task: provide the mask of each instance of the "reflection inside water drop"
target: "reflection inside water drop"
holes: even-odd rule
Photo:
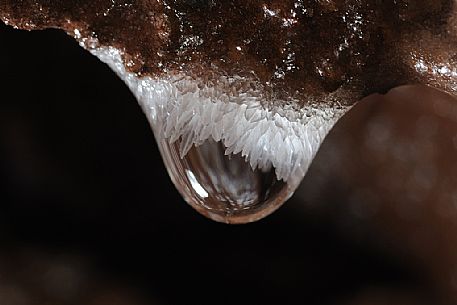
[[[248,162],[239,154],[233,155],[225,155],[225,148],[222,143],[208,140],[201,145],[192,147],[182,159],[179,153],[180,140],[170,144],[168,140],[162,139],[159,144],[164,161],[173,182],[188,203],[202,214],[214,220],[229,223],[243,223],[257,220],[271,213],[285,202],[293,194],[293,189],[286,183],[277,179],[273,166],[266,170],[252,169]]]
[[[335,123],[351,106],[321,103],[300,107],[283,108],[285,101],[275,100],[278,106],[272,110],[262,105],[259,95],[262,87],[255,87],[239,93],[228,77],[219,77],[217,83],[208,83],[203,79],[195,79],[185,74],[162,78],[139,78],[135,75],[126,71],[120,51],[113,47],[94,49],[91,52],[109,65],[126,83],[135,95],[143,109],[151,125],[166,167],[174,184],[188,203],[202,214],[216,221],[231,223],[242,223],[254,221],[266,216],[283,204],[293,193],[304,176],[323,140]],[[225,152],[234,154],[228,157]]]

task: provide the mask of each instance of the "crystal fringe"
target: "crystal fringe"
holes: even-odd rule
[[[293,185],[298,185],[305,174],[326,135],[340,117],[349,110],[349,107],[305,107],[299,111],[287,110],[290,114],[285,116],[264,108],[256,96],[255,92],[228,95],[222,88],[203,86],[198,86],[197,81],[184,75],[176,75],[154,79],[150,77],[139,78],[134,74],[126,71],[120,51],[112,47],[98,47],[89,51],[110,66],[128,86],[142,107],[157,137],[167,138],[171,143],[181,137],[180,154],[182,158],[193,145],[197,146],[209,139],[222,142],[226,148],[225,154],[241,153],[253,169],[258,168],[267,172],[273,165],[278,180],[282,180]]]

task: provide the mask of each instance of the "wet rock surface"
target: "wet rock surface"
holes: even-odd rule
[[[213,0],[135,1],[87,0],[69,1],[4,1],[0,5],[0,17],[5,23],[24,29],[33,29],[53,27],[62,28],[91,47],[89,38],[96,38],[101,45],[116,47],[124,52],[124,59],[128,69],[141,75],[159,75],[184,71],[196,77],[214,81],[214,74],[247,76],[257,80],[274,96],[298,97],[304,105],[311,99],[325,99],[326,95],[339,89],[350,93],[347,97],[340,94],[339,103],[352,104],[361,96],[378,91],[384,91],[396,85],[422,82],[454,93],[456,76],[454,4],[451,0],[403,1],[274,1],[217,1]]]

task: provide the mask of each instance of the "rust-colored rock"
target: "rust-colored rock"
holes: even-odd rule
[[[206,0],[146,0],[138,1],[92,0],[63,1],[53,0],[30,0],[22,1],[4,0],[0,7],[0,17],[4,22],[23,29],[55,27],[64,29],[69,33],[78,37],[94,37],[103,45],[114,46],[124,51],[129,70],[142,75],[156,75],[166,72],[182,70],[193,70],[197,75],[205,74],[209,67],[223,74],[251,75],[258,79],[276,95],[321,97],[341,88],[356,95],[352,98],[339,101],[350,105],[361,96],[377,91],[383,91],[396,85],[411,83],[425,83],[453,93],[457,86],[456,48],[454,2],[449,0],[403,1],[341,1],[281,0],[259,1],[232,0],[228,1]],[[301,99],[305,104],[310,99]]]

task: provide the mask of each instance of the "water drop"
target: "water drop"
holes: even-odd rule
[[[289,115],[283,111],[275,113],[255,101],[255,91],[248,94],[236,92],[231,96],[233,86],[225,87],[227,79],[219,78],[220,84],[208,86],[197,86],[198,81],[185,75],[172,76],[161,78],[139,78],[133,73],[127,72],[120,51],[112,47],[91,49],[98,58],[109,65],[131,89],[145,113],[151,125],[166,167],[173,182],[186,201],[200,213],[216,221],[230,223],[240,223],[253,222],[270,214],[282,205],[293,193],[304,176],[320,145],[328,132],[349,107],[336,108],[331,105],[307,106],[295,111],[295,115]]]
[[[163,159],[170,176],[173,182],[181,194],[190,205],[202,214],[216,221],[228,223],[241,223],[252,222],[264,217],[276,210],[292,195],[294,188],[289,184],[277,179],[274,167],[264,170],[258,169],[253,170],[250,165],[240,154],[226,156],[224,144],[209,139],[199,146],[193,146],[182,159],[180,155],[180,139],[172,144],[166,139],[158,140]]]

